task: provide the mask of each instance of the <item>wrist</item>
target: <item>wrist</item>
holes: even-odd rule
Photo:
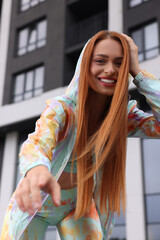
[[[37,165],[39,166],[36,166],[32,168],[26,173],[26,177],[27,177],[38,172],[39,173],[43,171],[44,171],[48,170],[49,172],[48,168],[46,166],[42,165]]]
[[[138,68],[134,68],[134,69],[130,71],[130,73],[134,79],[141,71],[142,71],[140,67],[136,67]]]

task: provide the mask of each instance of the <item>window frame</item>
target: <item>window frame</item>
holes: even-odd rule
[[[131,1],[133,0],[129,0],[128,3],[128,8],[131,9],[139,6],[148,2],[149,1],[151,0],[141,0],[141,2],[140,3],[133,6],[131,6]]]
[[[144,61],[149,60],[156,57],[160,54],[160,38],[159,27],[159,23],[157,19],[155,19],[153,20],[148,22],[144,24],[130,29],[129,32],[129,34],[132,38],[132,34],[137,31],[140,30],[142,35],[142,51],[137,53],[139,54],[137,55],[142,54],[143,54],[143,60],[139,60],[139,62],[143,62]],[[145,49],[145,27],[149,26],[150,25],[154,23],[157,23],[158,27],[158,32],[157,32],[159,40],[158,38],[158,46],[150,48],[151,49]],[[146,56],[148,52],[154,50],[154,49],[156,50],[156,49],[158,50],[158,54],[154,56],[147,58]]]
[[[47,38],[48,24],[48,20],[46,16],[44,16],[39,19],[28,24],[18,29],[17,28],[16,35],[16,39],[15,54],[14,52],[15,57],[21,57],[31,53],[46,46],[47,44]],[[46,24],[46,31],[45,38],[41,39],[38,39],[38,24],[39,24],[44,21]],[[28,30],[27,43],[24,47],[20,47],[19,45],[20,41],[20,33],[25,30]],[[34,29],[36,30],[36,37],[35,46],[36,46],[34,50],[29,51],[28,49],[30,45],[29,42],[31,34]],[[38,44],[38,43],[43,40],[45,41],[45,43],[44,45],[39,47]],[[19,50],[26,48],[26,52],[22,54],[19,54]]]
[[[145,139],[141,139],[141,145],[142,161],[142,173],[143,181],[142,179],[143,183],[143,192],[144,202],[145,218],[145,228],[146,236],[146,240],[149,240],[148,229],[149,226],[154,225],[160,225],[160,222],[148,222],[147,215],[148,217],[147,206],[147,196],[158,196],[158,197],[160,196],[160,192],[152,193],[146,193],[145,184],[145,165],[144,150],[144,143],[143,143]],[[152,111],[147,111],[150,113],[152,113]],[[147,140],[151,140],[153,139],[149,139]],[[160,142],[160,139],[159,140]]]
[[[122,239],[127,239],[126,226],[126,217],[123,213],[122,207],[121,209],[120,215],[119,217],[116,213],[115,216],[115,223],[111,237],[111,240],[119,240],[117,239],[121,240],[121,238],[117,238],[117,236],[115,239],[115,235],[113,238],[113,236],[115,229],[121,228],[121,227],[125,229],[125,238]],[[118,222],[118,219],[120,219],[120,217],[123,222]],[[117,218],[117,223],[116,221]]]
[[[22,10],[22,7],[28,4],[22,4],[22,0],[19,0],[18,3],[18,13],[23,13],[33,8],[38,6],[39,4],[43,4],[43,3],[47,1],[45,0],[37,0],[38,2],[36,5],[32,6],[31,5],[31,4],[33,0],[29,0],[29,4],[28,2],[29,7],[25,10]]]
[[[10,102],[12,103],[16,103],[24,101],[40,95],[44,92],[45,75],[45,65],[43,64],[39,64],[33,67],[17,73],[13,74],[12,81],[11,96],[11,100]],[[15,94],[15,91],[16,77],[22,74],[24,74],[24,81],[23,92],[20,94]],[[41,87],[35,88],[35,83],[36,69],[43,67],[43,84],[41,88],[39,88]],[[33,78],[32,89],[30,91],[26,91],[25,89],[27,80],[26,79],[27,77],[27,73],[31,72],[32,70],[33,72]],[[37,95],[34,94],[34,91],[38,89],[41,89],[42,87],[42,93]],[[32,96],[28,98],[25,98],[25,93],[28,93],[26,92],[31,92],[32,94]],[[22,96],[22,100],[16,101],[14,101],[14,98],[17,96]]]

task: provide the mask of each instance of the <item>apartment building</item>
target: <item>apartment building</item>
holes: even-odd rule
[[[159,61],[160,63],[160,4],[159,0],[101,0],[97,1],[93,0],[4,0],[0,2],[1,15],[0,18],[0,57],[0,130],[0,232],[2,227],[4,213],[11,195],[15,188],[20,177],[18,166],[18,153],[22,142],[26,139],[28,134],[34,131],[35,123],[38,118],[45,107],[45,100],[58,95],[63,94],[74,73],[75,65],[82,48],[88,39],[98,31],[104,29],[114,30],[119,32],[123,32],[131,36],[139,47],[139,59],[142,68],[147,70],[157,76],[160,76]],[[127,178],[127,206],[125,216],[121,213],[120,217],[116,216],[116,222],[112,237],[112,240],[160,240],[160,178],[159,174],[160,164],[159,160],[160,150],[160,140],[145,140],[132,138],[128,140],[127,163],[126,180]],[[130,95],[138,101],[138,105],[142,110],[150,112],[150,108],[142,95],[140,95],[133,84],[130,84]],[[59,239],[57,231],[55,227],[49,227],[44,240]]]

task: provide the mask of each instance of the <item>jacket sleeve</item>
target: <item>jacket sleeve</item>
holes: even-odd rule
[[[23,177],[26,175],[27,171],[34,167],[39,165],[43,165],[47,167],[50,172],[51,170],[52,150],[54,149],[57,143],[63,132],[65,126],[66,118],[66,113],[61,103],[55,99],[51,99],[47,101],[47,106],[46,108],[39,119],[37,120],[36,125],[35,131],[31,134],[28,135],[28,139],[24,142],[20,151],[19,157],[20,165],[20,171]]]
[[[135,78],[133,82],[137,87],[139,92],[145,96],[147,101],[151,108],[153,114],[149,114],[142,111],[137,108],[137,102],[134,100],[130,101],[128,105],[129,110],[128,119],[128,136],[130,137],[151,138],[160,138],[160,80],[158,79],[153,75],[145,71],[141,71]]]

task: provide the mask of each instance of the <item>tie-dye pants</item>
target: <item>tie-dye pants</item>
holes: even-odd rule
[[[56,226],[58,230],[61,240],[103,240],[103,235],[102,230],[99,218],[95,205],[94,200],[91,206],[90,211],[83,217],[75,221],[74,218],[74,214],[76,203],[76,188],[72,188],[74,189],[61,190],[61,203],[60,207],[54,206],[52,202],[51,197],[48,197],[44,204],[32,220],[23,233],[20,238],[20,240],[43,240],[46,231],[48,226]]]

